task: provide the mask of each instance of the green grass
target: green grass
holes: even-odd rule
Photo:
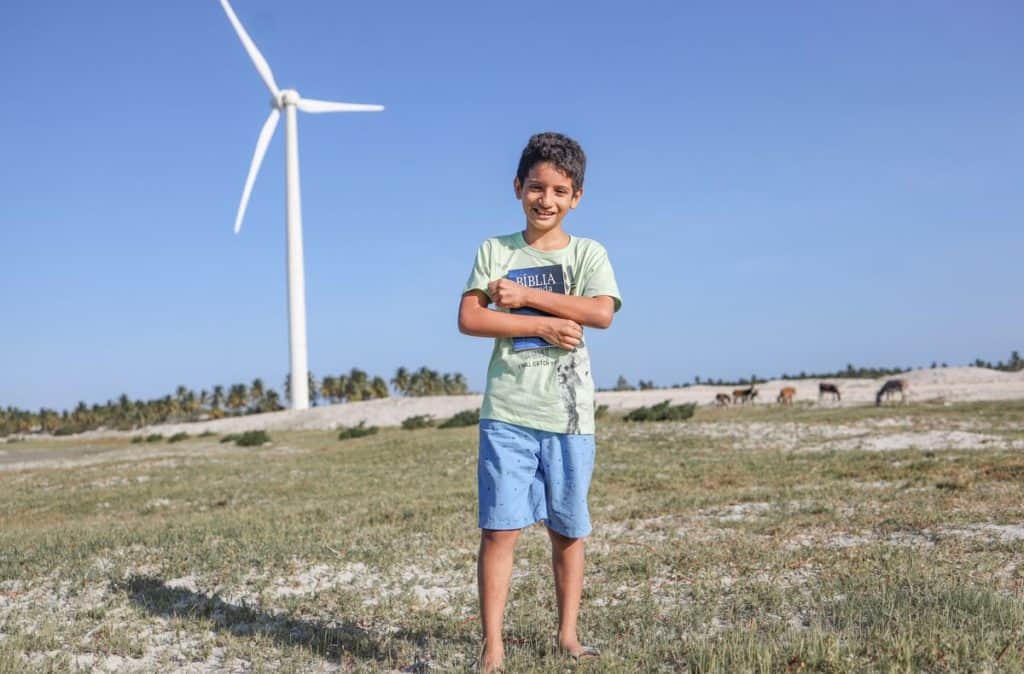
[[[591,505],[596,530],[587,544],[588,562],[580,629],[585,641],[601,646],[605,655],[579,672],[905,672],[1024,671],[1024,539],[979,526],[1024,523],[1024,447],[1010,445],[969,450],[954,446],[884,452],[785,450],[793,433],[814,440],[841,426],[868,437],[894,432],[970,428],[1015,442],[1024,426],[1024,402],[870,408],[701,408],[686,422],[634,423],[601,419]],[[149,658],[147,668],[159,672],[194,664],[229,670],[237,659],[257,671],[315,671],[327,661],[345,671],[465,671],[479,650],[474,561],[479,535],[475,525],[476,429],[389,430],[339,443],[335,431],[274,432],[274,443],[259,452],[194,436],[172,445],[131,444],[131,439],[18,443],[16,452],[57,451],[91,460],[68,468],[0,471],[0,634],[0,672],[68,671],[74,656]],[[509,672],[566,672],[572,667],[554,651],[555,614],[546,536],[534,527],[520,539],[506,623]],[[101,463],[104,447],[119,453]]]
[[[375,426],[366,426],[364,420],[359,422],[356,426],[350,427],[341,426],[337,436],[337,440],[347,440],[361,438],[373,435],[379,432],[379,428]]]
[[[241,434],[234,440],[235,444],[242,447],[258,447],[270,442],[271,440],[270,436],[263,430],[257,430],[255,431],[248,431]]]
[[[435,422],[431,415],[414,415],[404,419],[401,423],[401,428],[404,430],[416,430],[433,427]]]

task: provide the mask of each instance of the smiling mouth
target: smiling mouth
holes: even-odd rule
[[[533,213],[539,217],[553,217],[555,214],[555,212],[547,212],[541,211],[534,209]]]

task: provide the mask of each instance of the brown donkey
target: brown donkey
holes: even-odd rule
[[[905,402],[909,385],[907,381],[903,379],[892,379],[885,382],[876,395],[876,406],[881,406],[883,398],[889,399],[899,394],[901,403]]]
[[[758,393],[755,386],[751,385],[748,389],[735,389],[732,394],[733,403],[741,403],[752,402],[757,397]]]
[[[831,395],[834,401],[840,401],[841,399],[840,393],[837,385],[825,382],[821,382],[819,385],[819,392],[818,397],[819,401],[827,394]]]

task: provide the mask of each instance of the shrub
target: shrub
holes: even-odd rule
[[[75,433],[74,429],[65,426],[57,429],[54,433],[54,436],[67,436],[71,435]]]
[[[144,442],[145,438],[142,436],[133,436],[130,441],[133,444],[138,444]]]
[[[184,432],[180,432],[171,436],[168,440],[169,443],[175,443],[186,439],[190,436]]]
[[[222,437],[219,442],[224,443],[233,442],[239,438],[239,434],[229,434]]]
[[[625,421],[667,421],[684,420],[693,416],[696,408],[696,403],[690,403],[672,406],[669,399],[649,407],[641,407],[631,411],[624,417]]]
[[[461,411],[439,425],[438,428],[448,428],[463,427],[477,425],[480,419],[479,415],[480,411],[479,408]]]
[[[434,421],[431,415],[416,415],[404,419],[401,424],[402,429],[407,430],[414,430],[432,427],[434,423]]]
[[[377,433],[379,429],[375,426],[365,427],[365,420],[359,422],[359,424],[353,427],[341,427],[338,437],[339,440],[343,440],[357,438],[372,435]]]
[[[200,434],[198,437],[202,438],[216,436],[216,433],[212,431],[208,430]]]
[[[249,431],[239,434],[235,440],[236,445],[245,447],[256,446],[260,446],[266,443],[270,442],[270,437],[265,431],[261,430]]]
[[[162,434],[151,434],[145,438],[145,441],[149,443],[159,442],[164,439]]]
[[[603,418],[607,415],[609,408],[608,404],[603,404],[598,406],[595,410],[595,419],[599,419]]]

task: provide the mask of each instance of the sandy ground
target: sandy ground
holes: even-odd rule
[[[210,431],[220,434],[243,432],[249,430],[328,430],[365,421],[367,425],[398,426],[406,418],[416,415],[431,415],[436,419],[444,419],[460,411],[480,407],[482,395],[440,396],[417,398],[394,398],[322,406],[300,411],[286,411],[200,422],[172,424],[151,427],[128,434],[162,433],[167,435],[179,432],[194,434]],[[951,402],[1018,399],[1024,398],[1024,372],[1009,373],[973,367],[915,370],[901,376],[910,383],[908,401],[942,400]],[[597,392],[597,401],[615,412],[658,403],[667,399],[677,404],[694,402],[703,405],[712,404],[716,393],[730,393],[737,387],[700,385],[683,388],[620,392],[616,391]],[[839,385],[843,402],[836,403],[826,401],[822,404],[850,406],[874,403],[874,395],[885,378],[826,380]],[[758,385],[759,396],[755,404],[773,404],[782,386],[793,386],[797,390],[795,401],[817,401],[819,379],[797,381],[773,380]],[[111,436],[119,433],[101,430],[83,434],[87,436]]]
[[[335,588],[358,593],[367,607],[393,596],[407,597],[417,609],[447,611],[459,605],[458,619],[473,605],[475,587],[471,576],[456,570],[458,556],[472,555],[472,550],[452,549],[449,554],[419,565],[386,567],[354,562],[294,559],[289,569],[266,570],[255,566],[241,580],[222,587],[216,578],[186,575],[165,580],[164,587],[176,591],[175,611],[183,615],[212,606],[211,621],[238,636],[261,634],[267,639],[295,626],[275,602],[300,598]],[[176,663],[174,671],[248,671],[252,664],[233,656],[219,643],[217,628],[202,634],[183,630],[170,618],[158,614],[140,619],[137,608],[114,589],[106,576],[118,561],[127,561],[125,577],[162,575],[159,552],[134,545],[95,559],[97,577],[78,587],[55,571],[45,578],[0,580],[0,624],[30,627],[41,609],[60,620],[71,622],[102,605],[106,624],[114,624],[145,644],[145,656],[136,657],[72,650],[74,671],[153,671],[161,659]],[[829,424],[747,420],[612,426],[607,432],[627,437],[640,433],[648,443],[653,434],[671,438],[729,438],[737,451],[768,446],[791,452],[851,450],[885,451],[911,448],[945,450],[978,449],[1024,450],[1024,439],[1000,434],[982,420],[960,418],[953,424],[936,418],[934,427],[918,428],[911,419],[884,417]],[[329,429],[365,420],[372,425],[396,425],[409,416],[426,413],[441,418],[480,405],[480,395],[380,400],[213,421],[154,427],[141,432],[228,433],[251,429]],[[745,535],[742,529],[722,527],[718,524],[757,521],[781,510],[796,510],[814,501],[790,500],[722,504],[693,512],[608,523],[587,544],[594,554],[610,554],[624,544],[648,546],[670,537],[710,544]],[[780,545],[790,550],[806,547],[852,548],[877,544],[930,548],[967,545],[1003,545],[1024,540],[1024,524],[993,519],[966,524],[948,524],[912,531],[810,529],[789,535]],[[55,458],[73,438],[60,438],[59,448],[21,449],[0,447],[0,470],[77,466],[97,462],[146,458],[175,464],[201,457],[204,462],[239,450],[215,441],[154,447],[139,445],[113,450],[97,447],[74,457]],[[958,401],[1024,399],[1024,373],[1009,374],[974,367],[908,372],[911,401],[937,400]],[[666,400],[710,405],[716,392],[731,392],[732,387],[699,386],[680,389],[598,393],[598,402],[618,411]],[[634,583],[607,589],[592,600],[595,606],[628,603],[637,592],[654,591],[666,607],[683,600],[678,579],[668,571]],[[841,388],[844,406],[872,404],[880,380],[834,380]],[[796,401],[817,401],[817,380],[794,382],[773,381],[760,385],[762,404],[773,404],[780,387],[790,384],[797,389]],[[820,571],[803,567],[763,579],[780,585],[812,585]],[[28,669],[44,669],[63,653],[61,649],[28,654],[23,662]],[[867,494],[881,490],[927,488],[880,481],[854,483]],[[1024,556],[1013,552],[997,580],[1017,577],[1024,566]],[[242,606],[262,606],[257,622],[231,622]],[[744,578],[725,568],[717,579],[724,591]],[[146,503],[146,508],[168,508],[172,501],[159,497]],[[127,479],[114,473],[96,486],[127,483]],[[343,671],[342,666],[324,662],[321,671]],[[800,629],[800,614],[789,618]],[[523,576],[525,567],[517,566],[513,574]],[[295,451],[283,446],[263,451]]]

